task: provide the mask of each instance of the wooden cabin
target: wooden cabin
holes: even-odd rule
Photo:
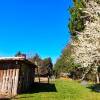
[[[0,94],[3,95],[14,96],[18,94],[19,93],[26,91],[31,85],[34,81],[35,68],[36,66],[32,63],[24,58],[25,57],[5,57],[3,58],[4,57],[0,58]]]

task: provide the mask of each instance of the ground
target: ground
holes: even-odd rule
[[[48,84],[44,83],[38,84],[34,84],[34,85],[27,93],[16,96],[15,99],[12,100],[100,100],[100,93],[96,92],[91,89],[91,87],[81,85],[81,84],[75,81],[71,80],[58,79],[53,82],[54,83]]]

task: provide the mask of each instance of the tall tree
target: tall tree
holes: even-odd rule
[[[19,51],[15,54],[15,57],[17,57],[23,54]]]
[[[100,30],[99,32],[100,26],[100,16],[99,18],[100,11],[100,7],[99,3],[95,0],[78,0],[74,0],[75,4],[73,8],[71,9],[72,11],[71,13],[72,17],[71,15],[70,27],[71,33],[75,33],[73,32],[77,33],[75,35],[79,38],[76,40],[72,40],[71,46],[72,44],[74,48],[73,50],[74,52],[73,51],[72,55],[74,59],[75,63],[77,63],[81,64],[81,66],[86,68],[86,70],[83,75],[82,78],[83,79],[85,78],[88,73],[89,75],[90,69],[95,76],[96,74],[97,80],[98,84],[99,83],[98,68],[100,64]],[[80,15],[77,15],[78,13],[72,10],[74,9],[78,10],[77,9],[81,11],[82,12],[78,14]],[[85,5],[85,7],[78,6],[79,3],[79,6],[82,1]],[[78,23],[75,25],[75,24],[77,21]],[[79,24],[79,29],[77,25]],[[82,22],[81,25],[79,23]],[[76,3],[75,1],[76,1],[78,2]],[[80,21],[77,20],[79,19]],[[82,28],[83,27],[85,28]]]
[[[35,63],[38,67],[38,71],[40,75],[48,75],[46,74],[52,75],[53,69],[53,65],[52,61],[50,57],[49,58],[41,59],[39,55],[37,53],[35,56],[29,59],[31,62]]]
[[[42,66],[46,68],[48,71],[49,76],[51,76],[53,73],[53,64],[51,58],[49,57],[50,58],[45,58],[43,61],[43,62]]]
[[[30,61],[34,63],[38,66],[42,65],[41,64],[42,59],[40,57],[38,54],[34,54],[36,55],[28,59],[30,60]]]
[[[55,72],[58,74],[60,74],[62,72],[66,72],[67,73],[71,72],[74,68],[78,67],[78,65],[74,64],[74,60],[71,56],[71,54],[73,50],[73,48],[71,44],[69,44],[68,46],[67,44],[67,48],[66,46],[63,51],[61,56],[60,57],[57,61],[54,67]]]

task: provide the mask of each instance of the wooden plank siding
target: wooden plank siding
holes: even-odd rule
[[[17,93],[18,81],[19,73],[19,69],[10,69],[6,70],[0,70],[0,75],[1,73],[0,78],[0,94],[5,95],[16,95]],[[2,76],[1,77],[1,75],[2,75]]]
[[[9,61],[5,62],[0,62],[0,94],[3,95],[14,96],[18,94],[19,93],[26,91],[29,87],[34,81],[35,68],[33,67],[31,66],[33,65],[29,65],[26,63],[23,62],[25,61]]]
[[[18,85],[19,83],[18,92],[19,93],[23,92],[29,88],[29,87],[33,82],[34,78],[30,76],[33,76],[31,74],[34,72],[30,72],[34,70],[30,70],[28,66],[27,68],[27,65],[22,63],[20,63],[20,70],[19,77],[20,75],[19,80],[19,81]]]

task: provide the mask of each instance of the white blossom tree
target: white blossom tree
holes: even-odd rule
[[[75,63],[77,63],[81,64],[82,67],[86,67],[87,69],[83,75],[82,80],[84,79],[86,75],[92,67],[94,73],[95,73],[97,80],[98,84],[99,83],[99,79],[98,72],[97,70],[99,65],[100,65],[100,4],[96,2],[98,1],[94,0],[84,0],[85,4],[86,4],[86,8],[82,9],[82,10],[85,14],[85,16],[80,16],[83,18],[87,17],[86,18],[85,29],[84,28],[83,32],[76,32],[78,33],[77,37],[78,35],[78,40],[74,41],[76,40],[72,40],[71,46],[72,44],[74,48],[73,51],[72,55],[75,60]],[[80,7],[79,9],[81,9]]]

